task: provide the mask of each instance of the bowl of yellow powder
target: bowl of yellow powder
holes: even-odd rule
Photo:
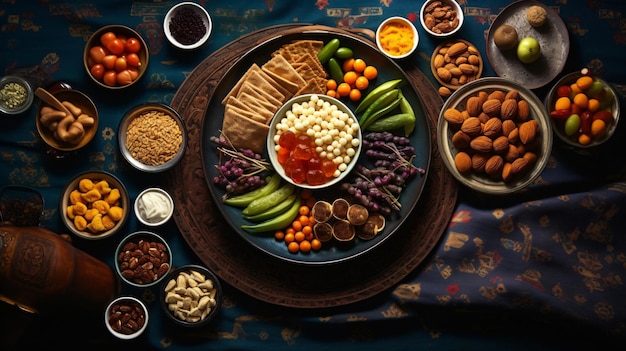
[[[386,19],[378,26],[376,33],[376,43],[380,51],[392,59],[402,59],[407,57],[414,53],[418,46],[419,40],[419,35],[415,26],[407,19],[403,17],[395,16]]]

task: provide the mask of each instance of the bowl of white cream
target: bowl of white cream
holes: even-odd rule
[[[141,223],[147,226],[159,226],[167,222],[171,217],[173,213],[174,203],[168,192],[160,188],[147,188],[140,193],[135,200],[134,207],[135,215]]]

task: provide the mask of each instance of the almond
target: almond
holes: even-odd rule
[[[472,53],[469,57],[468,55],[467,62],[470,64],[477,66],[480,64],[480,59],[477,55],[473,54]]]
[[[507,120],[516,118],[518,113],[518,104],[517,100],[509,98],[508,99],[504,99],[504,101],[502,102],[500,114],[501,118]]]
[[[480,98],[476,96],[469,97],[466,103],[466,111],[468,111],[469,115],[473,117],[477,117],[480,113],[482,110],[482,104]]]
[[[505,162],[502,169],[502,180],[505,182],[509,182],[513,176],[513,173],[511,172],[512,164],[509,162]]]
[[[518,100],[518,119],[521,121],[526,121],[529,119],[530,115],[530,108],[528,102],[524,100],[520,100],[519,102]]]
[[[483,135],[476,137],[470,141],[470,148],[474,150],[479,152],[488,153],[492,151],[493,149],[493,143],[491,139]]]
[[[493,140],[493,148],[494,152],[499,153],[503,153],[508,151],[509,149],[509,145],[510,145],[507,137],[505,136],[500,136]]]
[[[480,91],[477,95],[479,98],[481,102],[481,107],[488,99],[488,94],[484,91]]]
[[[443,67],[440,67],[436,69],[437,75],[442,81],[447,82],[452,78],[452,75],[449,70]]]
[[[457,128],[460,127],[464,120],[464,119],[460,111],[455,108],[449,108],[444,111],[444,112],[443,116],[446,121],[452,125],[452,126]]]
[[[497,176],[501,177],[502,170],[504,163],[503,158],[499,155],[494,155],[490,157],[489,158],[485,165],[485,173],[493,177]]]
[[[468,45],[463,42],[456,42],[455,44],[451,45],[447,51],[448,56],[457,56],[461,54],[467,50],[468,49]]]
[[[520,99],[520,95],[518,90],[514,89],[513,89],[509,91],[508,91],[505,96],[505,99],[512,99],[516,100],[516,101]]]
[[[469,172],[472,168],[472,164],[470,156],[465,152],[461,152],[457,153],[454,159],[455,165],[457,170],[461,173],[465,173]]]
[[[471,137],[467,135],[467,134],[460,130],[453,134],[451,141],[455,148],[459,149],[459,150],[468,148],[471,140]]]
[[[519,128],[516,127],[507,135],[510,144],[517,144],[519,140]]]
[[[505,155],[504,158],[507,162],[512,162],[520,156],[518,149],[515,145],[509,144],[508,149],[508,150]]]
[[[525,172],[528,165],[528,161],[522,157],[520,157],[513,161],[511,167],[511,171],[513,174],[517,174]]]
[[[445,97],[449,97],[452,93],[450,89],[446,87],[442,86],[440,87],[439,87],[438,91],[440,95],[440,96]]]
[[[501,104],[502,104],[500,100],[492,98],[489,99],[483,103],[482,108],[483,112],[490,116],[498,116],[500,113],[501,108]]]
[[[524,154],[522,157],[527,160],[529,164],[531,164],[535,163],[537,159],[537,155],[534,152],[528,151],[524,153]]]
[[[514,121],[510,120],[505,120],[503,121],[502,122],[502,133],[503,135],[508,137],[508,136],[511,132],[511,131],[517,127]]]
[[[480,153],[476,153],[471,156],[472,168],[473,170],[478,173],[484,173],[485,171],[485,165],[489,157],[489,154]]]
[[[478,116],[478,117],[481,122],[482,123],[486,123],[491,117],[485,113],[483,112],[481,112]]]
[[[437,54],[434,59],[433,64],[434,67],[437,68],[443,67],[445,63],[444,58],[445,57],[441,54]]]
[[[488,99],[495,99],[500,101],[500,102],[504,101],[505,97],[505,93],[501,90],[497,90],[497,89],[493,91],[488,95]]]
[[[502,121],[499,119],[501,118],[493,117],[483,124],[483,135],[493,139],[494,138],[500,135],[501,135],[502,127]],[[507,142],[508,144],[508,139]]]
[[[471,137],[477,136],[481,131],[481,124],[480,120],[476,117],[470,117],[463,121],[463,122],[461,126],[461,131],[462,131]]]
[[[534,139],[538,128],[538,124],[536,120],[530,120],[520,124],[519,129],[519,136],[520,140],[523,144],[527,144],[531,143]]]
[[[460,77],[463,73],[460,68],[455,66],[448,69],[452,77]]]
[[[462,73],[469,75],[471,75],[475,74],[474,67],[473,65],[464,63],[462,65],[461,63],[458,67]]]

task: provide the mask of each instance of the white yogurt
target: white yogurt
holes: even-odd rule
[[[136,208],[139,216],[146,222],[152,224],[159,223],[167,219],[171,215],[172,209],[172,203],[169,197],[161,191],[152,189],[153,190],[148,190],[141,194],[137,200],[137,204]]]

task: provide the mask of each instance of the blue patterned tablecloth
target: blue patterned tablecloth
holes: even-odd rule
[[[527,193],[495,198],[478,194],[461,187],[454,213],[440,242],[423,264],[401,282],[371,299],[348,306],[322,311],[302,311],[271,305],[242,294],[235,287],[225,286],[225,305],[217,321],[208,328],[190,331],[173,328],[164,323],[151,289],[126,291],[150,301],[153,317],[146,333],[137,341],[119,343],[107,334],[100,315],[72,322],[46,315],[13,325],[6,314],[0,316],[6,337],[18,349],[56,349],[67,346],[186,350],[331,349],[482,349],[560,349],[601,345],[606,341],[626,337],[626,167],[624,122],[608,145],[588,155],[575,153],[556,142],[547,167]],[[346,0],[229,2],[199,1],[213,17],[214,30],[206,46],[185,54],[169,46],[161,29],[164,15],[175,1],[4,1],[0,2],[0,67],[4,74],[25,75],[36,87],[62,81],[88,94],[97,104],[101,120],[96,138],[75,158],[56,162],[46,155],[34,123],[35,107],[18,117],[0,116],[0,185],[22,185],[37,189],[45,198],[45,212],[41,225],[59,233],[65,232],[57,206],[61,191],[70,178],[81,171],[93,169],[105,170],[122,178],[133,199],[144,187],[163,184],[158,176],[135,177],[124,171],[123,161],[117,149],[117,124],[126,110],[143,102],[169,103],[190,72],[216,50],[242,36],[268,26],[291,23],[310,23],[342,28],[376,28],[385,18],[396,15],[412,19],[421,34],[418,51],[411,59],[437,88],[429,67],[430,54],[441,41],[426,34],[417,20],[422,1],[387,0],[354,2]],[[558,13],[569,31],[570,52],[561,76],[586,66],[612,84],[623,103],[626,80],[626,3],[619,0],[551,0],[542,2]],[[131,95],[108,93],[89,81],[82,65],[82,50],[90,34],[107,24],[123,24],[138,30],[148,43],[151,57],[147,75]],[[474,42],[486,59],[485,39],[491,22],[510,1],[460,0],[466,21],[458,37]],[[201,263],[172,222],[162,229],[175,252],[174,265]],[[86,242],[76,239],[73,244],[112,265],[113,242]],[[482,76],[496,76],[487,60]],[[542,100],[550,85],[533,90]],[[126,228],[129,233],[140,227],[132,219]]]

